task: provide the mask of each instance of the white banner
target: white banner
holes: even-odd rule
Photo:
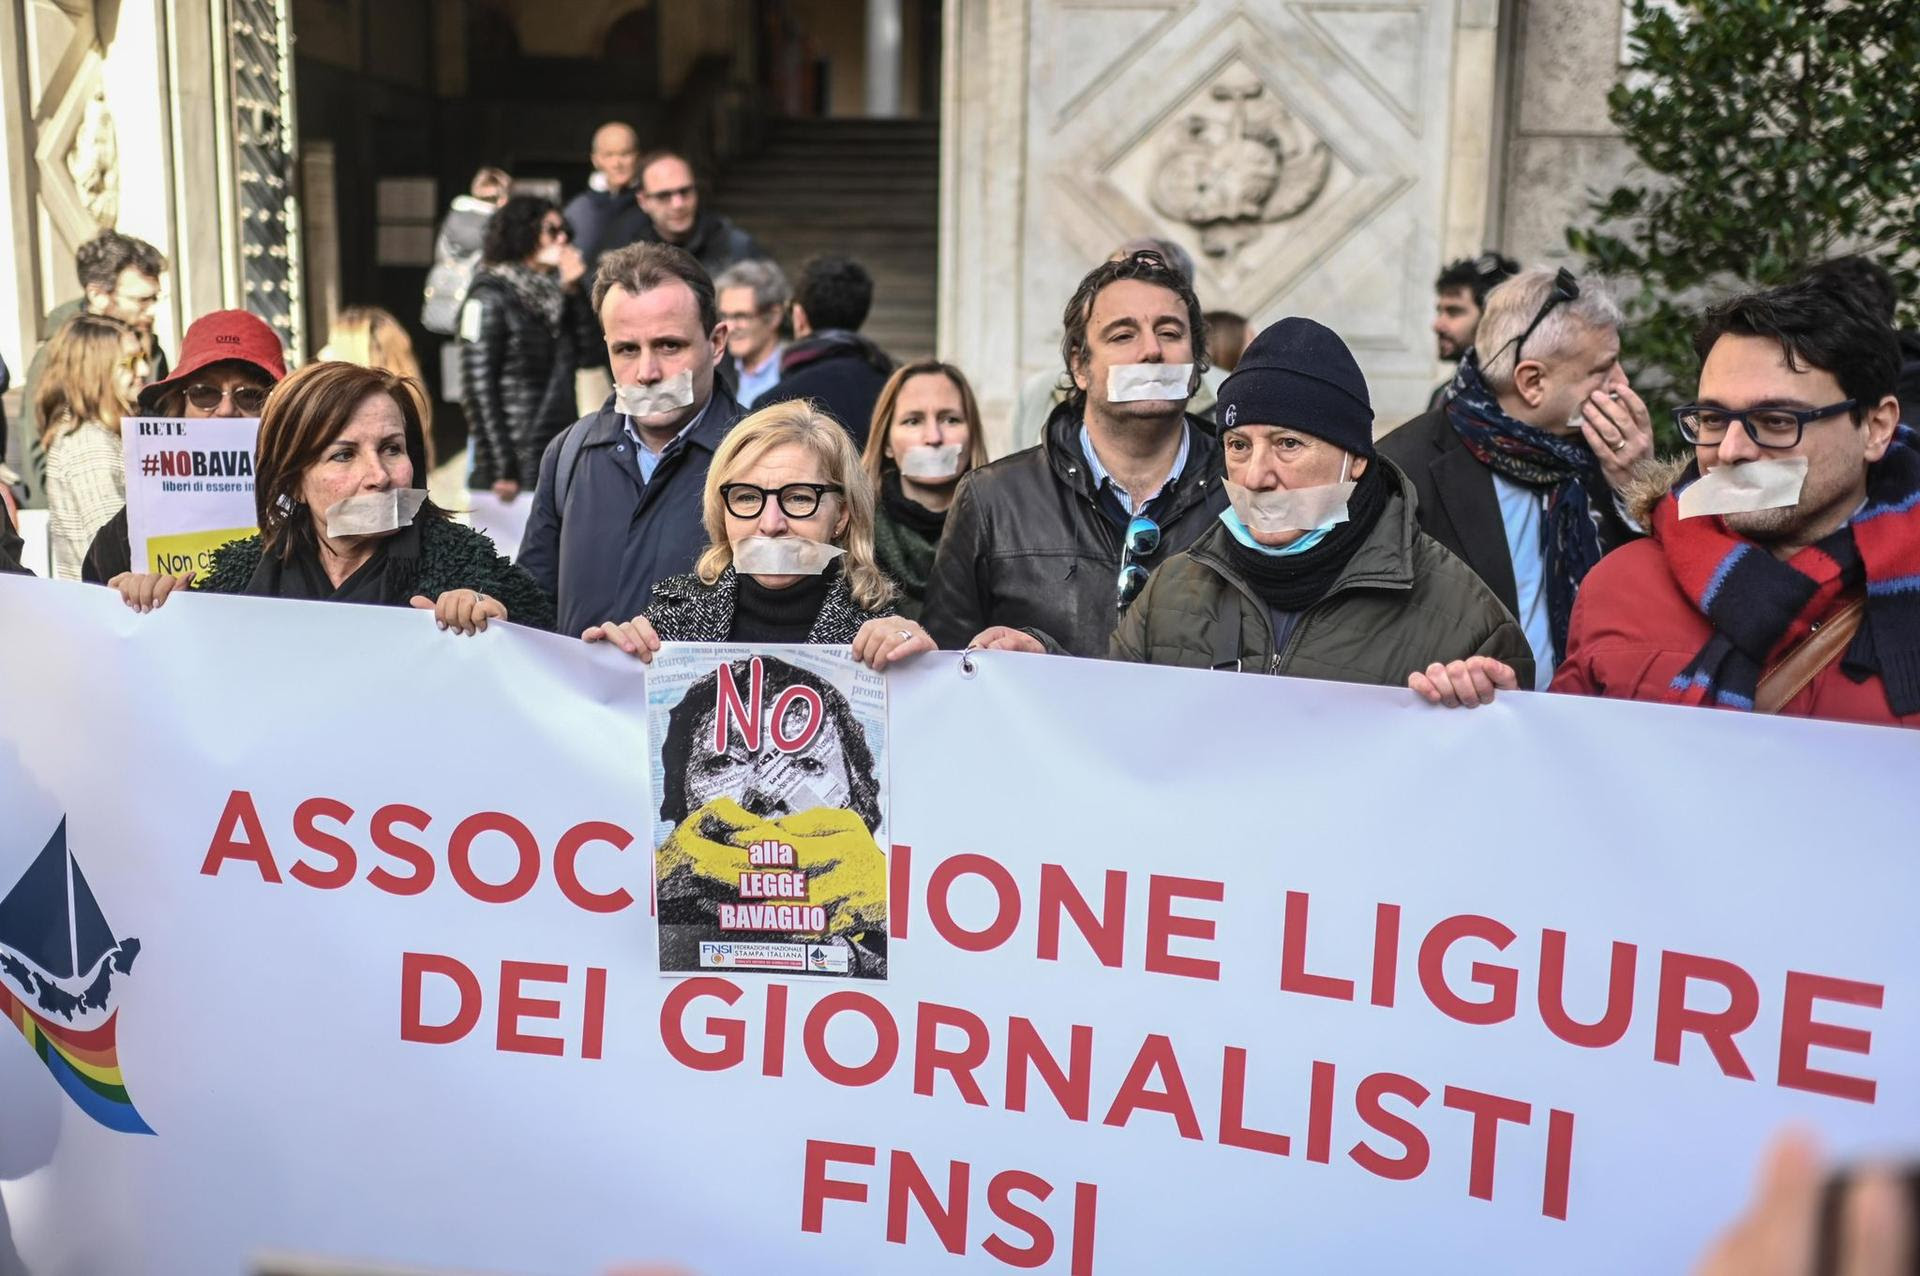
[[[186,595],[143,617],[102,589],[0,578],[0,952],[0,989],[0,1272],[239,1272],[266,1250],[489,1272],[588,1273],[643,1259],[714,1273],[1434,1271],[1679,1271],[1739,1208],[1763,1143],[1785,1121],[1810,1123],[1842,1154],[1920,1145],[1920,861],[1912,853],[1920,737],[1908,732],[1519,694],[1475,713],[1431,710],[1400,691],[1011,655],[931,656],[890,677],[889,981],[863,984],[739,974],[661,977],[649,904],[647,681],[619,652],[502,625],[469,640],[439,632],[424,612]]]
[[[258,529],[253,477],[259,421],[249,418],[129,418],[123,424],[129,540],[134,571],[176,574],[192,570],[204,576],[211,568],[213,552],[228,542],[253,534]]]

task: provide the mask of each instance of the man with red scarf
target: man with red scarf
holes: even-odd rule
[[[1573,611],[1566,657],[1550,685],[1553,691],[1870,723],[1920,726],[1920,438],[1901,423],[1896,389],[1901,363],[1896,334],[1862,299],[1812,282],[1735,297],[1710,311],[1695,342],[1702,361],[1696,402],[1674,410],[1695,455],[1636,494],[1633,513],[1651,535],[1613,552],[1588,573]],[[1484,661],[1430,670],[1429,700],[1472,705],[1516,684],[1510,670]]]
[[[1920,725],[1920,440],[1901,423],[1896,389],[1902,360],[1895,331],[1857,297],[1804,282],[1736,298],[1711,309],[1695,344],[1703,360],[1696,403],[1675,410],[1682,432],[1695,444],[1693,458],[1667,488],[1640,502],[1652,538],[1622,548],[1590,572],[1575,608],[1566,658],[1551,689],[1589,695],[1717,706],[1870,723]],[[1763,461],[1783,462],[1789,475],[1805,463],[1797,492],[1714,504],[1684,500],[1688,488],[1712,478],[1723,489],[1739,490],[1738,475]],[[1797,651],[1817,630],[1834,624],[1858,628],[1822,662]],[[1776,706],[1760,693],[1763,678],[1791,660],[1803,677]]]

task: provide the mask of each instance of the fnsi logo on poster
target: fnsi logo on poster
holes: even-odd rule
[[[0,901],[0,1015],[13,1023],[71,1100],[99,1124],[122,1133],[153,1134],[131,1102],[118,1059],[114,977],[128,975],[141,947],[137,938],[116,939],[82,871],[68,848],[66,819],[62,819],[39,854]]]

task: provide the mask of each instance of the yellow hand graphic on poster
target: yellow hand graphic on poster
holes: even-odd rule
[[[804,889],[794,894],[768,898],[826,909],[829,933],[835,934],[885,925],[887,897],[887,860],[863,822],[853,811],[819,808],[770,821],[751,815],[730,798],[720,797],[690,815],[658,851],[661,877],[688,872],[728,892],[739,893],[742,877],[767,877],[788,869],[804,875]],[[760,848],[761,862],[755,863],[754,848]]]
[[[203,576],[210,572],[214,552],[227,543],[253,535],[257,529],[250,527],[152,536],[147,542],[148,560],[143,570],[174,576],[191,570]]]

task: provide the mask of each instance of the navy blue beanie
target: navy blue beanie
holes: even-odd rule
[[[1320,438],[1356,456],[1373,456],[1373,413],[1364,376],[1346,344],[1330,329],[1305,317],[1288,317],[1264,329],[1247,347],[1231,375],[1220,385],[1214,419],[1221,430],[1240,425],[1281,426]]]

